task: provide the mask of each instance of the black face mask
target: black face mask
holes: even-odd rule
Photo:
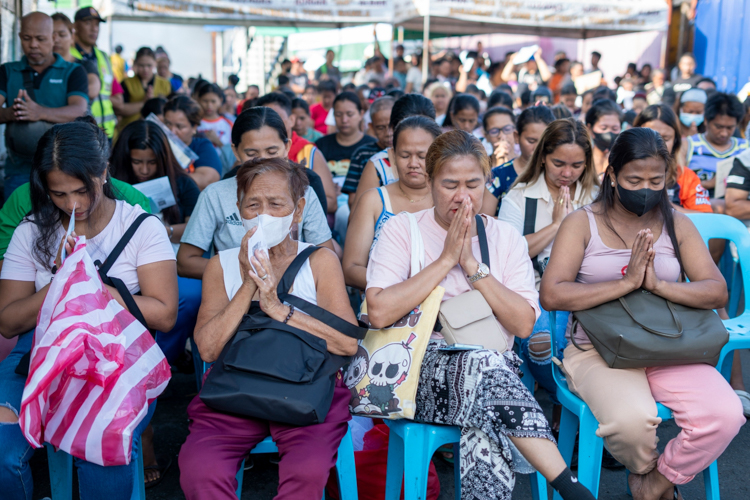
[[[654,190],[646,188],[635,190],[629,190],[622,187],[618,182],[617,189],[620,201],[624,208],[640,217],[647,213],[660,203],[662,194],[662,190]]]
[[[601,133],[597,133],[593,132],[593,143],[599,150],[604,151],[610,150],[617,137],[619,134],[614,133],[610,132]]]

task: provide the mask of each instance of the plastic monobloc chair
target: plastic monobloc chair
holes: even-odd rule
[[[710,239],[727,239],[736,245],[739,262],[739,274],[733,273],[735,277],[732,281],[733,289],[731,298],[739,301],[740,290],[738,281],[741,280],[746,303],[750,294],[750,235],[746,226],[737,219],[726,215],[702,213],[688,215],[697,228],[706,245]],[[729,333],[729,341],[722,350],[717,367],[726,380],[730,379],[734,350],[750,348],[750,308],[746,307],[742,315],[723,321]],[[736,312],[737,305],[731,305]]]
[[[47,451],[49,468],[52,500],[72,500],[73,496],[73,457],[64,451],[60,450],[56,451],[52,445],[45,443]],[[144,470],[142,452],[140,444],[140,436],[133,438],[133,448],[135,452],[135,456],[134,460],[137,471],[134,481],[133,490],[131,496],[131,500],[146,500]]]
[[[431,458],[441,445],[454,444],[454,464],[455,496],[457,500],[461,498],[460,461],[459,443],[461,432],[460,428],[455,426],[426,424],[404,419],[400,420],[384,420],[390,428],[388,453],[385,500],[399,500],[403,477],[404,489],[404,500],[426,500],[429,465]],[[531,478],[533,500],[544,500],[548,499],[546,479],[536,471]]]
[[[353,442],[349,428],[339,446],[337,454],[336,468],[341,500],[357,500],[358,496]],[[191,336],[193,358],[196,369],[196,376],[199,392],[201,387],[204,373],[212,364],[202,360],[196,345]],[[269,435],[251,450],[249,454],[263,454],[278,453],[278,448]],[[236,477],[238,485],[236,490],[237,498],[241,500],[245,461],[243,460],[237,473]],[[325,492],[322,499],[325,500]]]
[[[561,454],[567,465],[571,465],[576,436],[579,435],[578,461],[578,480],[591,491],[594,496],[598,498],[603,448],[603,438],[596,435],[599,424],[587,404],[570,390],[564,375],[559,367],[553,362],[551,367],[557,388],[557,397],[562,405],[562,412],[558,445]],[[703,473],[707,500],[720,500],[718,470],[716,460]],[[662,404],[657,403],[658,416],[664,421],[672,418],[672,412]],[[555,335],[556,318],[554,311],[550,311],[550,331]],[[559,360],[559,353],[553,338],[552,346],[554,359]],[[554,492],[554,500],[561,500],[559,493]]]

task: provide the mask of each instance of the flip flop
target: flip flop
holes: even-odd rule
[[[159,477],[150,481],[146,480],[145,483],[145,488],[148,489],[157,486],[163,479],[170,468],[172,464],[172,458],[170,458],[165,466],[158,465],[144,466],[144,477],[146,471],[154,470],[159,472]]]
[[[735,390],[735,392],[739,397],[742,404],[743,409],[743,413],[746,418],[750,418],[750,393],[743,390]]]

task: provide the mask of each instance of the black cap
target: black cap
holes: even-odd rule
[[[106,20],[101,17],[97,10],[92,7],[85,7],[80,9],[76,12],[74,17],[74,21],[84,20],[85,19],[92,18],[97,19],[101,22],[106,22]]]

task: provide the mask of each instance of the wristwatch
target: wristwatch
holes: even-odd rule
[[[479,280],[488,276],[490,271],[488,266],[484,263],[480,263],[477,271],[473,276],[467,276],[470,283],[474,283]]]

